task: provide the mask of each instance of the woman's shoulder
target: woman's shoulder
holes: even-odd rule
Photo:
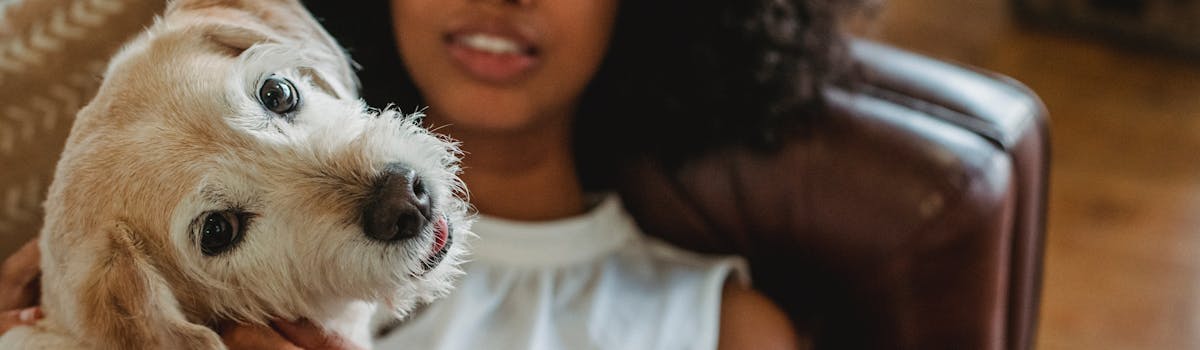
[[[647,256],[652,262],[643,266],[658,266],[658,276],[653,277],[665,281],[668,290],[678,290],[689,296],[681,306],[672,310],[664,310],[678,319],[687,318],[694,321],[679,324],[690,324],[697,333],[689,341],[699,348],[732,349],[752,348],[757,349],[796,349],[799,345],[789,318],[777,305],[764,295],[752,288],[747,263],[743,258],[732,255],[704,254],[677,247],[654,237],[640,235],[635,242],[640,248],[627,251]],[[675,291],[658,296],[662,298],[679,298]]]
[[[748,287],[730,283],[725,286],[721,306],[718,345],[718,349],[784,349],[811,348],[810,344],[801,347],[789,318],[777,305],[764,295]]]
[[[712,334],[713,338],[700,337],[695,340],[706,344],[704,348],[711,348],[708,343],[719,349],[794,349],[798,346],[792,325],[785,313],[768,298],[751,287],[746,261],[739,257],[696,253],[676,247],[655,238],[643,236],[646,252],[655,258],[664,269],[658,277],[668,281],[671,290],[684,290],[693,306],[669,310],[679,316],[701,320],[694,325],[701,332],[696,334]],[[660,296],[664,298],[678,298],[673,292]]]

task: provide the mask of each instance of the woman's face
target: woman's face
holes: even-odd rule
[[[392,0],[393,22],[400,52],[407,69],[431,108],[430,114],[441,123],[452,124],[457,128],[500,132],[530,129],[571,115],[580,95],[603,59],[616,12],[617,0]]]

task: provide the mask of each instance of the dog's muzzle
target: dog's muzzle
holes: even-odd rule
[[[376,181],[374,189],[363,211],[362,222],[364,233],[370,238],[385,242],[395,242],[415,237],[423,231],[433,218],[429,193],[413,169],[398,163],[393,163],[386,166]]]

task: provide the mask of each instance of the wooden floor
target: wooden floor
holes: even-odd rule
[[[1037,342],[1039,349],[1200,349],[1200,59],[1190,60],[1112,46],[1093,39],[1028,28],[1012,20],[1005,0],[890,0],[876,16],[866,35],[915,51],[1004,73],[1026,83],[1044,99],[1052,116],[1053,151],[1046,275],[1041,322]]]

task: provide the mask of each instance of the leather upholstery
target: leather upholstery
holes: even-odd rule
[[[626,205],[646,231],[684,247],[706,252],[744,254],[750,261],[756,286],[779,303],[818,348],[977,349],[1023,349],[1031,347],[1035,329],[1041,278],[1048,149],[1046,111],[1036,96],[1011,79],[927,58],[871,42],[856,41],[851,50],[864,76],[860,84],[827,90],[828,112],[802,136],[789,140],[778,152],[766,153],[739,148],[723,149],[669,170],[653,159],[641,159],[624,170],[620,187]]]

